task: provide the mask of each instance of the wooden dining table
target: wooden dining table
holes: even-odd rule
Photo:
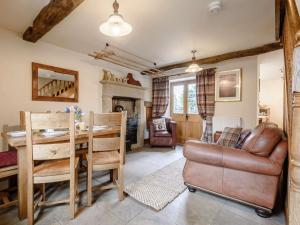
[[[17,137],[5,136],[5,134],[2,134],[3,137],[7,139],[9,145],[17,150],[18,168],[18,215],[20,220],[27,218],[27,172],[28,174],[27,166],[28,162],[27,161],[26,140],[25,136],[21,137]],[[61,142],[68,141],[69,139],[69,135],[65,135],[53,137],[46,137],[41,135],[37,135],[34,139],[34,143],[39,144],[45,144]],[[109,137],[114,136],[120,132],[120,126],[116,127],[112,127],[106,128],[102,130],[94,131],[94,136],[99,137]],[[75,138],[75,144],[83,144],[88,142],[88,131],[76,131]]]

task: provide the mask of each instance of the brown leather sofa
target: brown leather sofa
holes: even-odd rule
[[[192,193],[198,189],[222,196],[254,207],[258,215],[264,217],[271,216],[273,210],[276,205],[277,196],[284,162],[287,155],[288,146],[287,141],[283,138],[281,130],[277,128],[260,126],[253,130],[246,140],[241,149],[228,148],[215,144],[202,143],[198,141],[187,141],[184,147],[184,155],[187,160],[183,172],[184,182]]]
[[[176,147],[177,138],[176,137],[176,122],[171,120],[170,118],[165,118],[166,122],[167,131],[155,131],[154,125],[151,121],[150,124],[150,145],[153,146],[168,146],[174,148]]]

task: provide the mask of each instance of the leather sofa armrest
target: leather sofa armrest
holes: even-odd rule
[[[154,130],[154,125],[151,121],[150,125],[149,129],[150,127],[150,138],[153,137],[154,137],[155,129]]]
[[[176,132],[176,122],[174,121],[170,121],[169,125],[170,127],[170,131],[172,134]]]
[[[270,160],[269,158],[256,155],[243,150],[238,149],[228,148],[219,145],[213,144],[202,143],[199,141],[188,141],[184,146],[184,156],[189,160],[205,164],[218,166],[232,169],[261,174],[277,176],[281,174],[282,168],[282,164],[278,162]]]
[[[223,166],[222,159],[223,151],[223,147],[219,145],[213,144],[209,144],[198,141],[192,140],[185,142],[184,149],[184,156],[189,160],[201,163],[219,166]]]
[[[280,176],[282,169],[282,164],[279,162],[270,160],[268,157],[259,156],[248,152],[243,150],[237,149],[224,148],[223,157],[223,163],[224,167],[239,170],[256,173],[261,174],[276,176]]]
[[[177,135],[176,126],[176,122],[174,121],[170,121],[170,131],[172,135],[172,147],[175,148],[177,143]]]

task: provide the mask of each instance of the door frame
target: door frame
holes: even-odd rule
[[[202,119],[198,113],[188,113],[188,85],[191,84],[196,84],[196,79],[190,79],[188,80],[171,82],[170,85],[170,97],[171,95],[170,102],[170,115],[172,118],[181,116],[185,119],[182,119],[184,124],[183,126],[184,126],[182,131],[183,137],[181,138],[183,143],[187,140],[196,139],[200,138],[202,134],[202,126],[201,121],[199,121],[199,128],[200,136],[199,134],[200,137],[195,138],[187,137],[187,130],[186,130],[189,124],[192,123],[189,119],[195,119],[195,117],[199,117],[199,120],[203,120]],[[175,113],[173,112],[174,100],[173,95],[174,97],[174,86],[181,86],[179,85],[184,85],[183,102],[183,113]]]

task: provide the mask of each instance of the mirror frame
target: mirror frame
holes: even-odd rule
[[[79,72],[77,71],[61,68],[43,64],[32,62],[32,100],[35,101],[46,101],[67,102],[78,102],[79,83],[78,78]],[[75,79],[74,84],[75,93],[74,98],[59,97],[43,96],[39,96],[38,93],[38,69],[44,69],[52,71],[69,75],[74,76]]]

